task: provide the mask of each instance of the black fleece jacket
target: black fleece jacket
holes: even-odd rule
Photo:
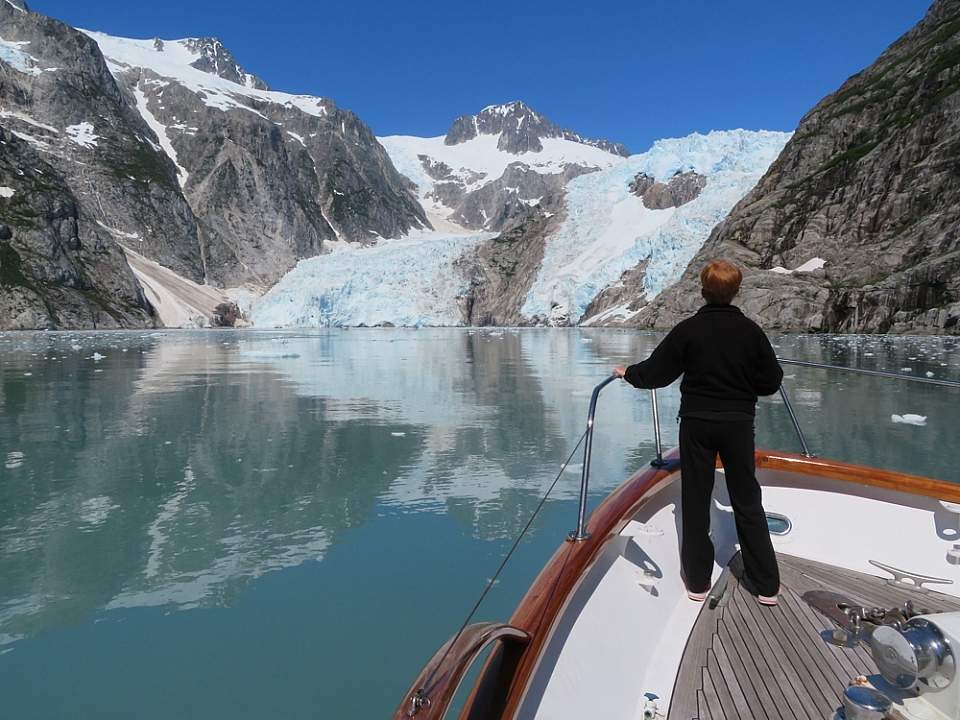
[[[627,368],[624,379],[637,388],[654,388],[668,386],[682,374],[680,416],[708,419],[753,419],[758,395],[772,395],[779,389],[783,374],[770,343],[761,328],[733,305],[707,304],[695,314],[676,325],[646,360]]]

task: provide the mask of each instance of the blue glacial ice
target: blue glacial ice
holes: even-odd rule
[[[614,167],[577,178],[569,184],[566,201],[567,215],[559,231],[548,242],[541,268],[521,310],[528,318],[579,320],[591,300],[602,290],[619,280],[623,272],[648,259],[643,291],[648,301],[677,280],[711,231],[758,181],[791,136],[787,133],[763,131],[719,131],[657,141],[648,152],[629,157]],[[680,207],[661,210],[649,210],[627,189],[630,182],[640,171],[667,182],[675,173],[693,170],[708,177],[706,187],[696,199]]]

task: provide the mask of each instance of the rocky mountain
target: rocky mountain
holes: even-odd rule
[[[429,225],[423,209],[372,133],[354,114],[339,108],[330,100],[269,91],[263,81],[246,71],[217,39],[131,41],[78,30],[29,10],[25,3],[2,0],[0,7],[0,131],[5,146],[0,171],[0,222],[10,228],[11,239],[0,244],[0,328],[148,326],[163,321],[149,299],[167,295],[166,288],[148,287],[161,273],[149,278],[127,265],[124,249],[173,273],[177,283],[226,288],[242,285],[270,286],[299,260],[322,253],[328,240],[368,243]]]
[[[138,243],[184,277],[202,278],[201,259],[194,216],[180,193],[172,162],[147,141],[151,131],[118,89],[94,41],[67,26],[6,1],[0,4],[0,135],[4,144],[0,159],[0,221],[12,229],[12,239],[1,247],[3,282],[0,288],[0,328],[152,325],[151,310],[115,239]],[[126,231],[128,218],[137,218],[137,226]]]
[[[268,288],[300,259],[318,255],[327,241],[371,242],[380,237],[394,237],[427,224],[424,212],[368,127],[357,116],[326,99],[270,91],[236,64],[217,40],[144,41],[123,39],[90,32],[106,57],[111,70],[157,138],[156,142],[177,166],[177,180],[196,217],[204,260],[204,277],[213,284],[229,287],[250,283]]]
[[[631,154],[623,144],[601,139],[585,138],[575,132],[563,128],[543,116],[521,101],[515,101],[505,104],[488,106],[476,115],[460,116],[455,120],[444,139],[444,143],[449,146],[468,142],[481,135],[497,135],[497,148],[507,153],[518,154],[544,151],[543,139],[561,139],[594,147],[626,158]]]
[[[511,227],[513,221],[526,216],[526,209],[539,203],[542,198],[562,191],[574,177],[615,165],[630,154],[623,145],[605,140],[592,140],[560,127],[522,102],[518,101],[502,105],[488,106],[476,115],[463,116],[455,120],[446,136],[430,138],[396,136],[380,138],[397,168],[414,183],[420,201],[431,218],[470,230],[500,231]]]
[[[194,62],[190,63],[191,67],[217,76],[245,87],[261,90],[270,90],[265,81],[245,71],[218,38],[191,38],[183,42],[187,51],[198,56]],[[154,40],[154,49],[160,52],[164,51],[166,43],[159,38]]]
[[[855,75],[806,114],[790,142],[757,185],[713,232],[678,283],[627,321],[645,327],[668,327],[700,304],[696,273],[707,258],[730,257],[747,268],[740,304],[769,329],[837,332],[960,333],[960,60],[960,1],[936,0],[923,20],[886,50],[870,67]],[[641,292],[633,293],[633,303],[643,306]]]

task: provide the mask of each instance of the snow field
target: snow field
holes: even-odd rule
[[[240,109],[260,114],[242,101],[248,99],[293,107],[315,116],[323,116],[327,113],[323,98],[254,89],[197,69],[191,66],[200,56],[187,48],[187,40],[163,40],[163,50],[156,49],[153,39],[143,40],[115,37],[103,33],[81,29],[81,31],[96,41],[107,60],[112,72],[117,75],[131,68],[147,68],[162,77],[174,80],[201,96],[207,106],[223,110]]]
[[[397,170],[415,183],[422,202],[431,203],[425,196],[432,191],[435,181],[426,174],[419,156],[425,155],[435,162],[442,162],[451,168],[454,177],[464,182],[469,192],[501,177],[509,164],[520,162],[543,174],[559,173],[569,164],[600,168],[610,167],[622,161],[621,157],[597,148],[568,140],[556,138],[542,139],[543,151],[514,154],[497,149],[500,134],[478,135],[466,142],[450,146],[444,145],[444,136],[425,138],[410,136],[390,136],[377,138],[387,151]]]
[[[76,125],[68,126],[65,131],[71,140],[78,145],[87,148],[92,148],[98,145],[97,141],[99,138],[94,132],[94,126],[89,122],[84,122]]]

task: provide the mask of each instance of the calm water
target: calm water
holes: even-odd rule
[[[424,660],[454,631],[582,430],[590,388],[613,366],[645,355],[658,339],[652,334],[606,331],[351,330],[308,333],[214,332],[0,334],[0,718],[89,718],[378,718],[388,716]],[[960,481],[960,397],[952,390],[788,368],[788,385],[814,448],[820,454]],[[807,336],[778,338],[780,355],[960,379],[960,343],[954,339],[841,338]],[[652,436],[647,395],[618,382],[601,397],[592,499],[594,503],[651,456]],[[479,614],[479,619],[504,619],[574,521],[578,465],[567,472],[537,524]],[[760,444],[795,450],[797,446],[781,403],[765,399],[757,416]],[[677,390],[662,393],[666,445],[676,441]],[[891,423],[894,412],[928,415],[925,428]]]

